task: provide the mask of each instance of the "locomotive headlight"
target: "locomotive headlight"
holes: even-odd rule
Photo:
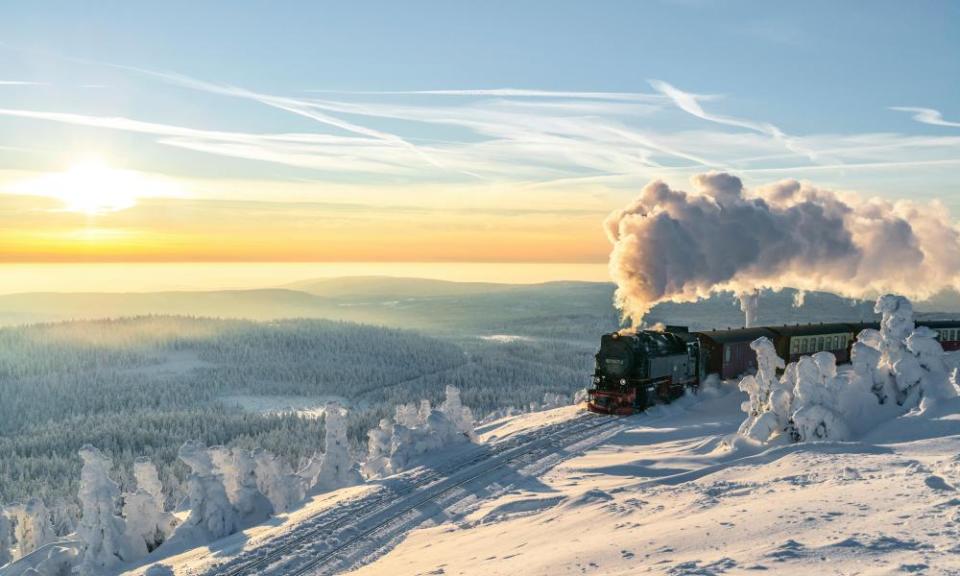
[[[626,379],[622,379],[618,382],[623,386],[625,386],[627,383]]]
[[[599,376],[595,376],[593,379],[593,382],[597,384],[600,383],[601,379]]]

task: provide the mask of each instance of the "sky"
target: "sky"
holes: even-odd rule
[[[611,249],[600,225],[607,214],[629,202],[648,180],[659,179],[685,190],[694,174],[717,170],[736,173],[750,188],[790,178],[865,197],[940,203],[956,217],[960,211],[960,4],[953,2],[714,2],[695,0],[635,1],[415,2],[5,2],[0,20],[0,262],[480,262],[604,264]]]

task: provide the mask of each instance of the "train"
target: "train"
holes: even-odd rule
[[[789,362],[797,361],[800,357],[822,351],[831,351],[840,363],[849,362],[851,347],[860,331],[870,328],[879,329],[879,323],[821,323],[815,324],[758,327],[692,332],[682,326],[667,326],[662,330],[640,330],[633,332],[615,332],[602,335],[599,350],[596,354],[592,386],[588,391],[588,410],[596,413],[626,415],[641,412],[653,404],[668,403],[684,394],[686,389],[697,389],[709,375],[715,374],[722,379],[735,378],[756,369],[756,356],[749,343],[760,337],[766,337],[773,342],[779,356]],[[915,324],[935,330],[944,351],[960,350],[960,320],[918,320]]]

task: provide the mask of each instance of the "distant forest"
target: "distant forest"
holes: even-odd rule
[[[506,407],[526,407],[543,399],[545,393],[568,395],[588,385],[599,335],[619,327],[610,283],[559,282],[536,285],[506,285],[381,278],[346,278],[302,283],[274,290],[132,294],[31,294],[0,296],[0,324],[14,324],[0,330],[0,505],[37,495],[52,505],[73,501],[79,476],[78,448],[89,442],[110,455],[117,464],[115,477],[127,485],[135,456],[149,456],[156,462],[172,503],[182,494],[180,483],[187,470],[175,460],[176,449],[186,440],[268,449],[296,465],[323,445],[323,418],[258,411],[237,399],[293,398],[318,404],[331,397],[342,399],[349,409],[349,437],[354,451],[364,452],[368,432],[397,405],[425,397],[439,403],[447,383],[461,388],[464,403],[479,417]],[[819,293],[800,295],[788,289],[778,293],[763,291],[759,315],[762,324],[875,319],[871,304]],[[721,294],[695,304],[663,304],[653,309],[647,320],[699,329],[742,325],[743,316],[731,294]],[[92,315],[113,316],[114,320],[78,320]]]
[[[462,335],[439,338],[411,331],[323,320],[285,320],[261,322],[166,316],[146,316],[122,319],[52,323],[0,329],[0,505],[38,495],[51,505],[74,502],[79,474],[78,448],[89,442],[111,456],[117,464],[115,476],[123,485],[130,482],[134,457],[149,456],[156,463],[172,504],[181,496],[185,467],[176,460],[176,451],[185,440],[198,439],[209,445],[260,447],[280,455],[295,466],[323,446],[323,418],[247,411],[227,399],[238,396],[267,397],[342,398],[350,409],[349,435],[354,451],[365,452],[367,431],[393,412],[394,405],[423,397],[440,403],[447,383],[460,387],[464,402],[479,416],[509,406],[523,407],[543,399],[545,393],[569,394],[587,385],[592,363],[594,333],[573,341],[546,337],[494,338]],[[555,331],[543,324],[531,327],[537,333],[567,333],[569,319],[558,318]]]

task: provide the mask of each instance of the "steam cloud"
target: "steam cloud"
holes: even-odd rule
[[[727,173],[713,172],[692,177],[697,194],[674,190],[660,180],[649,183],[633,203],[607,217],[604,226],[613,247],[609,263],[611,275],[617,284],[616,305],[638,327],[651,307],[664,301],[692,302],[718,291],[731,291],[748,297],[744,310],[757,309],[749,297],[759,289],[792,287],[803,291],[822,290],[853,298],[875,297],[878,293],[895,292],[920,301],[948,288],[960,289],[960,231],[943,205],[861,198],[836,193],[790,179],[747,192],[740,179]]]

